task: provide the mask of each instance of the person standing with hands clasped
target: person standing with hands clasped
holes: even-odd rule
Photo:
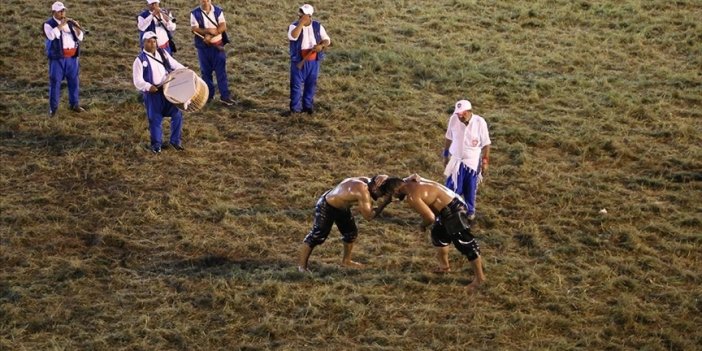
[[[168,11],[161,8],[159,0],[147,0],[148,9],[137,16],[137,26],[139,30],[141,46],[143,49],[143,34],[148,31],[156,33],[157,37],[157,43],[158,47],[165,50],[171,55],[176,52],[176,49],[172,34],[176,29],[176,25],[175,20]]]
[[[170,137],[170,145],[177,151],[183,151],[184,149],[181,143],[181,135],[183,115],[181,111],[165,98],[162,88],[163,84],[169,72],[184,67],[165,51],[157,46],[157,35],[153,32],[145,32],[143,37],[144,49],[137,57],[133,64],[133,82],[136,88],[144,94],[144,100],[149,126],[151,151],[155,154],[160,154],[162,146],[162,121],[165,116],[171,116]]]
[[[194,43],[197,50],[201,73],[201,77],[209,89],[209,93],[208,102],[212,100],[214,96],[214,83],[212,78],[213,72],[215,73],[222,103],[229,106],[234,104],[230,94],[226,69],[226,52],[224,47],[229,41],[227,33],[227,25],[225,21],[223,10],[219,7],[212,4],[210,0],[200,0],[200,6],[192,10],[190,18],[191,28],[194,35]]]
[[[298,10],[298,20],[290,25],[288,31],[290,58],[290,109],[287,115],[303,112],[314,114],[314,96],[316,92],[320,61],[324,58],[323,49],[331,45],[331,41],[325,29],[318,21],[312,20],[314,9],[310,4],[304,4]]]
[[[468,207],[468,216],[472,221],[475,217],[477,185],[487,173],[491,141],[489,135],[487,123],[481,116],[472,113],[472,104],[467,100],[461,100],[456,103],[454,112],[450,118],[445,136],[445,145],[443,153],[446,181],[446,186],[463,197]]]
[[[57,113],[61,91],[61,82],[66,78],[69,94],[69,109],[77,113],[85,111],[79,104],[79,76],[80,68],[79,64],[80,44],[84,37],[84,33],[78,22],[66,17],[66,8],[63,3],[57,1],[52,4],[52,17],[44,22],[43,29],[46,38],[45,43],[45,51],[49,61],[49,117],[55,117]]]

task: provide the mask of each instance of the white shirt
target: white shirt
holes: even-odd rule
[[[146,53],[149,64],[151,68],[153,81],[158,85],[163,83],[167,75],[164,65],[154,59],[153,56],[160,61],[165,62],[157,50],[154,56],[147,52]],[[145,81],[143,77],[144,64],[138,56],[133,63],[133,82],[135,87],[142,92],[148,92],[153,84]],[[178,69],[185,67],[177,61],[164,50],[165,57],[170,64],[172,69]]]
[[[450,118],[445,138],[452,141],[449,149],[452,159],[457,159],[471,169],[477,171],[479,164],[481,151],[483,147],[491,144],[491,142],[486,121],[480,115],[472,114],[467,126],[459,119],[457,114],[453,114]]]
[[[176,28],[176,24],[171,20],[165,20],[169,16],[162,13],[162,21],[165,25],[165,28],[161,25],[155,17],[150,13],[148,17],[143,18],[140,16],[137,17],[137,26],[140,31],[146,31],[149,26],[153,23],[155,23],[155,32],[157,36],[157,45],[162,46],[168,43],[168,36],[167,31],[173,32]]]
[[[205,28],[217,28],[217,25],[213,24],[209,19],[205,18],[206,14],[210,19],[214,21],[218,24],[225,23],[224,11],[221,12],[219,17],[215,20],[214,8],[213,4],[210,7],[210,11],[206,12],[200,8],[203,13],[203,22]],[[191,12],[190,21],[191,27],[200,27],[194,15]],[[222,36],[223,35],[219,34],[215,36],[210,40],[213,44],[222,40]]]
[[[314,33],[312,24],[303,27],[300,35],[304,36],[301,45],[301,49],[304,50],[312,49],[317,43]],[[330,37],[328,36],[326,31],[324,27],[320,23],[320,36],[322,41],[327,40],[331,43]],[[297,27],[295,25],[291,24],[288,31],[288,39],[291,41],[297,41],[299,37],[293,37],[292,34],[293,30]]]
[[[53,40],[57,39],[61,37],[63,41],[63,49],[72,49],[77,47],[77,44],[74,40],[68,25],[67,23],[61,30],[58,26],[53,28],[48,24],[44,23],[44,31],[46,36],[49,40]],[[84,35],[83,31],[80,31],[80,34],[77,35],[78,41],[83,41]],[[54,18],[58,23],[62,22],[54,17]]]

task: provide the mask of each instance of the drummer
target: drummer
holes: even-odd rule
[[[179,109],[165,98],[161,85],[166,81],[167,74],[176,69],[186,68],[163,49],[157,47],[157,36],[152,30],[144,33],[142,40],[144,44],[143,50],[136,58],[133,64],[133,82],[136,88],[143,93],[145,106],[149,125],[150,137],[150,148],[152,153],[159,154],[162,148],[162,121],[165,116],[171,116],[170,137],[170,145],[177,151],[184,151],[181,141],[181,135],[183,115]]]

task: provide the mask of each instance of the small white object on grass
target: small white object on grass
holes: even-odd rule
[[[608,209],[604,208],[600,210],[599,213],[602,214],[607,214],[607,210]]]

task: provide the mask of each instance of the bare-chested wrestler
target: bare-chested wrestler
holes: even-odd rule
[[[371,220],[377,215],[372,206],[372,200],[377,200],[380,186],[388,176],[384,175],[377,175],[371,178],[363,177],[354,177],[345,179],[334,188],[324,193],[316,203],[313,227],[304,239],[300,252],[298,264],[298,271],[303,272],[309,271],[308,260],[314,247],[325,242],[334,224],[336,225],[341,234],[344,247],[341,265],[347,267],[361,267],[360,263],[351,260],[353,244],[357,237],[358,231],[354,217],[350,210],[351,206],[356,205],[359,211],[366,220]]]
[[[450,271],[448,259],[448,245],[452,242],[457,249],[468,258],[473,268],[475,277],[468,287],[469,291],[473,291],[485,281],[485,276],[483,271],[479,245],[471,233],[466,204],[461,199],[458,195],[440,183],[425,179],[415,174],[404,179],[396,178],[387,178],[380,188],[380,195],[390,194],[401,200],[406,199],[407,204],[421,215],[423,221],[420,225],[420,230],[423,234],[429,225],[434,224],[431,230],[432,244],[438,248],[437,258],[439,262],[439,269],[444,272]],[[379,206],[381,210],[387,202]]]

